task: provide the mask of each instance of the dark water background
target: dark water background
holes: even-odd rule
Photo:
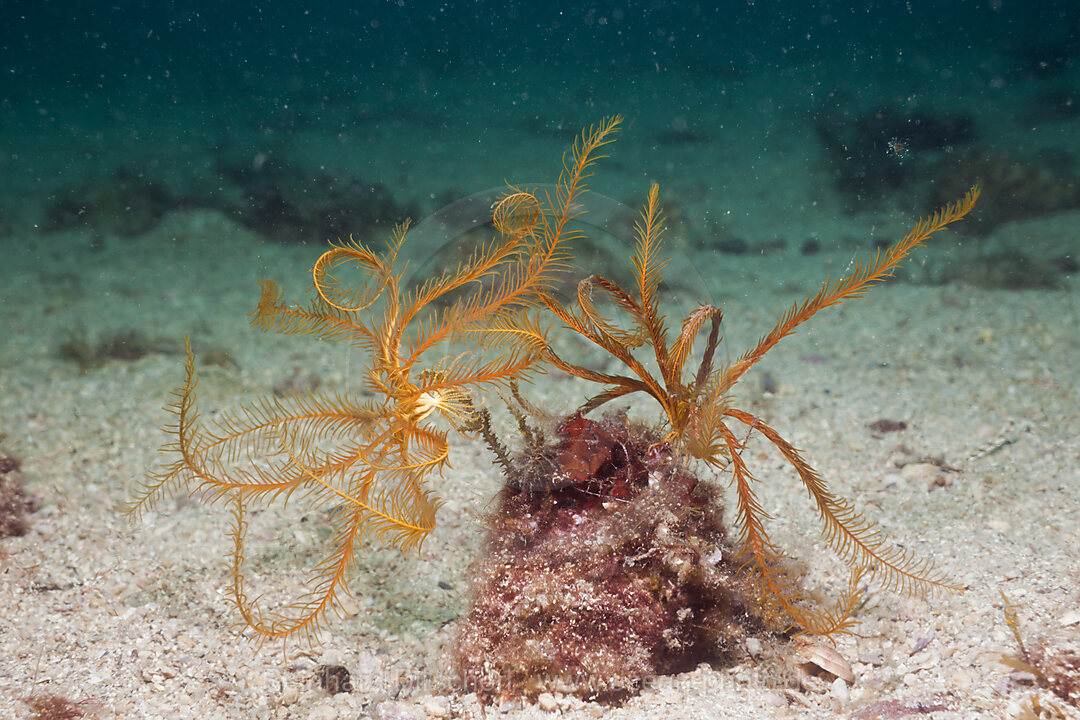
[[[789,64],[848,57],[866,62],[895,62],[903,71],[903,55],[931,51],[947,61],[949,48],[972,49],[991,55],[1004,52],[1028,53],[1034,47],[1075,44],[1079,10],[1073,2],[1011,2],[1007,0],[972,0],[930,3],[931,2],[735,2],[708,4],[647,2],[575,3],[474,2],[460,3],[388,2],[350,3],[108,3],[95,7],[73,2],[5,3],[2,41],[5,100],[31,99],[42,91],[66,89],[109,93],[153,86],[190,86],[301,71],[317,86],[324,74],[340,75],[371,69],[395,74],[405,67],[436,73],[514,73],[536,65],[615,75],[621,70],[686,67],[706,71],[748,64],[780,71]]]

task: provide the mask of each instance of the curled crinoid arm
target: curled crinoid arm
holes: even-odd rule
[[[405,239],[409,224],[406,220],[393,228],[388,250],[384,253],[377,253],[351,237],[345,242],[331,243],[332,247],[319,257],[312,269],[313,285],[320,299],[327,305],[341,312],[354,313],[366,310],[380,298],[391,283],[396,281],[393,272],[398,253]],[[346,288],[332,272],[346,263],[358,265],[370,277],[357,287]]]
[[[524,239],[535,243],[538,239],[543,220],[543,209],[534,194],[511,186],[508,192],[495,204],[492,215],[492,221],[497,231],[504,237]]]

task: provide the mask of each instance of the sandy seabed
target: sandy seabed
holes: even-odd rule
[[[167,503],[133,525],[118,514],[161,444],[162,406],[182,375],[179,337],[193,331],[197,347],[226,347],[236,365],[200,368],[202,409],[209,414],[263,394],[299,369],[331,389],[347,387],[358,359],[309,339],[260,335],[245,324],[257,291],[248,277],[254,257],[261,271],[299,290],[312,250],[268,246],[210,212],[176,214],[151,235],[95,256],[51,258],[51,278],[93,265],[107,270],[82,274],[78,289],[40,291],[40,247],[14,255],[3,298],[6,333],[0,360],[0,424],[4,451],[20,459],[27,489],[41,501],[27,534],[0,543],[0,707],[17,708],[29,696],[55,694],[82,701],[101,718],[223,718],[482,717],[475,696],[459,692],[446,657],[467,600],[467,568],[481,548],[483,511],[500,481],[484,446],[463,440],[437,490],[447,502],[421,559],[375,548],[358,566],[355,604],[345,619],[332,621],[319,651],[262,649],[237,636],[225,595],[226,513],[191,501]],[[990,291],[959,285],[890,284],[814,319],[803,332],[779,345],[740,387],[739,403],[765,417],[804,452],[836,491],[849,498],[895,540],[938,565],[965,592],[920,600],[871,591],[854,635],[838,638],[837,649],[854,665],[855,684],[825,683],[818,691],[783,688],[751,664],[711,667],[649,681],[638,696],[615,708],[557,696],[535,705],[487,708],[487,717],[669,717],[790,718],[847,717],[876,702],[897,701],[911,708],[941,706],[934,719],[1014,716],[1033,689],[1009,681],[1000,657],[1016,652],[1000,592],[1018,607],[1021,630],[1031,638],[1078,631],[1080,598],[1080,417],[1076,279],[1060,290]],[[852,253],[835,250],[804,258],[790,251],[741,260],[723,286],[727,353],[736,353],[766,330],[782,310],[846,267]],[[845,576],[820,541],[806,496],[778,457],[755,444],[746,452],[761,481],[776,540],[806,561],[811,586],[841,588]],[[112,361],[84,373],[56,356],[63,334],[102,311],[117,328],[129,323],[166,340],[161,350],[130,362]],[[285,540],[250,557],[256,579],[295,591],[301,579],[288,554],[312,529],[285,525]],[[571,408],[584,390],[569,380],[545,376],[531,390],[544,407]],[[159,286],[155,278],[205,251],[218,254],[214,270]],[[1080,221],[1076,213],[998,230],[1053,238]],[[314,668],[328,664],[348,667],[354,691],[333,695],[319,688]],[[877,434],[868,425],[882,419],[904,421],[903,431]],[[158,268],[129,260],[155,255]]]

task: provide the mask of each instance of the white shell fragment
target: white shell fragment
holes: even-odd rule
[[[816,642],[803,638],[797,638],[796,643],[796,652],[799,657],[823,671],[850,684],[854,682],[855,678],[850,664],[830,645]]]

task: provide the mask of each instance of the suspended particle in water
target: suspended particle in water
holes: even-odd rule
[[[887,142],[886,147],[886,154],[891,157],[899,161],[902,161],[910,156],[910,149],[908,140],[895,137],[891,137]]]

